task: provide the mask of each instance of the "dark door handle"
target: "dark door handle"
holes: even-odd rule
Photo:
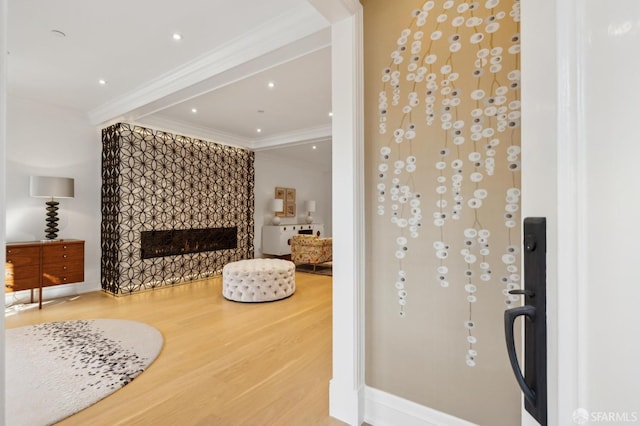
[[[535,297],[535,293],[532,291],[528,290],[516,289],[517,290],[512,290],[508,292],[509,294],[514,295],[524,295],[530,297]]]
[[[515,343],[514,340],[514,330],[515,320],[520,316],[527,316],[531,321],[535,322],[536,315],[536,311],[535,307],[527,305],[507,310],[504,313],[504,317],[505,333],[507,349],[511,366],[516,378],[517,382],[525,396],[534,406],[536,402],[536,394],[528,385],[525,380],[524,376],[518,362]]]

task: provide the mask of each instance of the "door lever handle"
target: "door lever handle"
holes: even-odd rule
[[[535,292],[529,290],[515,289],[517,290],[512,290],[508,292],[509,294],[514,295],[523,295],[531,297],[535,297]]]
[[[527,316],[531,321],[535,321],[536,317],[536,311],[535,307],[528,305],[523,306],[507,310],[504,313],[504,321],[506,342],[510,363],[518,384],[527,399],[534,405],[536,404],[536,395],[534,390],[532,390],[526,382],[523,374],[518,362],[515,345],[514,328],[516,318],[520,316]]]

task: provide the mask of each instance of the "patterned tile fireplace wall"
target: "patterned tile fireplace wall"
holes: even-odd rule
[[[219,273],[227,262],[254,257],[254,152],[122,123],[118,123],[102,130],[102,167],[101,284],[103,289],[113,294],[125,294],[209,277]],[[208,230],[215,229],[237,229],[237,242],[233,248],[145,258],[141,252],[141,233],[148,231]]]

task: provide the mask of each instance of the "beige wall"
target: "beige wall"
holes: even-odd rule
[[[365,48],[365,128],[367,237],[366,378],[367,385],[479,424],[508,425],[519,424],[520,396],[508,364],[502,322],[504,309],[518,302],[505,295],[506,289],[520,286],[519,254],[520,241],[519,190],[520,186],[519,57],[519,3],[511,1],[455,2],[363,0]],[[423,21],[416,15],[427,11]],[[382,79],[387,67],[388,80]],[[397,138],[397,129],[405,133]],[[394,82],[394,71],[400,72]]]

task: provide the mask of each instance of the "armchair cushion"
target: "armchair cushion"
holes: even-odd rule
[[[321,238],[311,235],[294,235],[291,242],[291,259],[294,263],[301,264],[309,264],[318,265],[316,264],[327,262],[332,260],[332,238]]]

